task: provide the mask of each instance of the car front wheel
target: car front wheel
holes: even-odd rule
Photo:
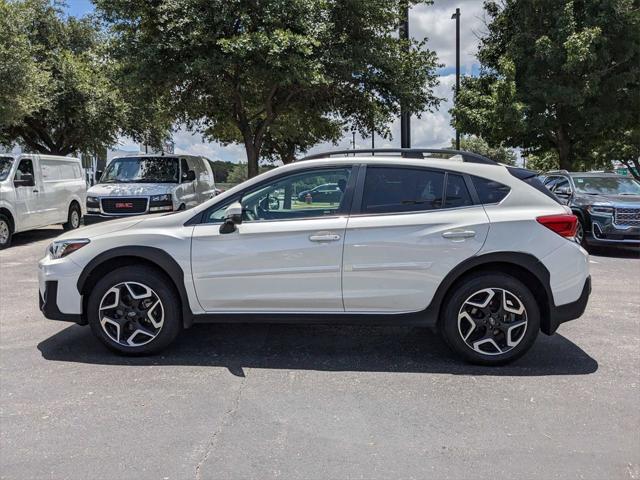
[[[181,329],[181,318],[178,297],[169,280],[162,272],[145,266],[132,266],[117,269],[111,272],[98,281],[91,293],[88,302],[88,320],[94,334],[109,348],[120,353],[130,355],[142,355],[158,353],[173,341]]]
[[[532,292],[519,280],[509,275],[500,273],[482,273],[466,278],[456,286],[446,302],[440,330],[444,339],[453,351],[469,362],[484,365],[499,365],[508,363],[520,357],[530,349],[537,337],[540,326],[540,311]]]

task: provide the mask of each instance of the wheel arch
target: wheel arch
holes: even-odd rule
[[[77,284],[78,292],[83,296],[83,312],[87,311],[88,294],[104,274],[117,268],[137,264],[145,265],[159,270],[169,278],[179,297],[183,325],[186,329],[193,324],[193,315],[190,309],[188,296],[184,284],[184,272],[177,262],[165,251],[154,247],[136,246],[126,246],[112,249],[104,252],[94,258],[85,266],[78,279]]]
[[[16,228],[14,216],[10,210],[4,207],[0,207],[0,214],[6,216],[9,221],[9,226],[11,230],[12,233],[15,233],[15,228]]]
[[[456,266],[445,278],[437,289],[432,301],[427,310],[428,314],[434,318],[437,326],[441,320],[441,314],[448,296],[464,278],[470,275],[482,272],[495,272],[508,274],[522,281],[530,288],[539,305],[541,316],[541,331],[548,335],[552,334],[555,330],[551,320],[551,313],[553,302],[553,298],[550,286],[550,275],[548,270],[537,258],[532,255],[520,252],[496,252],[470,258]]]

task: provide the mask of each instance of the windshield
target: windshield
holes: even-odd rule
[[[13,158],[11,157],[0,157],[0,181],[1,181],[5,180],[8,176],[12,166],[13,162]]]
[[[640,195],[640,183],[634,179],[620,176],[621,177],[573,177],[577,192],[588,194],[617,195]]]
[[[159,157],[130,157],[114,159],[107,167],[101,178],[100,183],[178,183],[179,173],[179,166],[177,158]]]

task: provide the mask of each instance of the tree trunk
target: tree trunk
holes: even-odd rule
[[[573,162],[574,162],[572,145],[570,140],[563,127],[561,126],[557,133],[557,149],[559,157],[559,168],[562,170],[573,171]]]
[[[640,181],[640,157],[639,159],[621,160],[622,163],[626,166],[629,171],[630,175],[637,180]]]
[[[258,167],[259,153],[259,149],[251,142],[245,142],[245,146],[247,155],[248,169],[248,178],[252,178],[258,175],[259,171]]]

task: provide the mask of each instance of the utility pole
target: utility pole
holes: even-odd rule
[[[411,148],[411,129],[410,125],[411,119],[411,115],[402,104],[401,107],[401,148]],[[409,47],[408,41],[409,39],[409,23],[408,19],[409,11],[409,6],[408,1],[402,2],[401,21],[399,28],[399,36],[401,40],[407,40],[407,50]]]
[[[456,8],[455,12],[451,18],[456,20],[456,76],[455,99],[456,105],[460,88],[460,8]],[[460,134],[457,128],[456,131],[456,150],[460,150]]]

